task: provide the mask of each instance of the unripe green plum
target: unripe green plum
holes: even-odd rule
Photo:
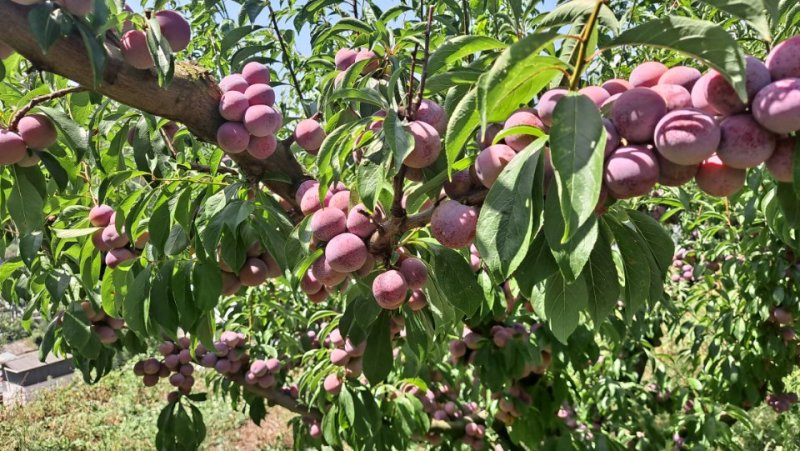
[[[797,147],[797,138],[790,137],[781,139],[777,141],[775,150],[770,158],[766,162],[766,169],[774,179],[780,182],[789,183],[793,181],[793,164],[795,151]]]
[[[0,165],[7,165],[16,164],[27,156],[27,147],[23,139],[16,133],[4,129],[0,129]]]
[[[239,279],[243,286],[251,287],[260,285],[266,281],[267,277],[267,267],[263,260],[256,258],[248,258],[239,273]]]
[[[266,105],[252,105],[246,111],[244,117],[244,126],[250,134],[261,137],[269,135],[273,135],[281,128],[283,121],[281,114],[275,109]]]
[[[219,112],[225,120],[238,122],[243,120],[245,112],[249,108],[250,104],[246,95],[237,91],[230,91],[223,94],[220,100],[219,107]]]
[[[721,137],[717,151],[717,155],[724,164],[730,167],[738,169],[745,169],[757,166],[766,161],[774,153],[776,142],[776,136],[764,128],[749,114],[740,114],[727,117],[720,123]]]
[[[659,176],[658,181],[661,185],[677,187],[689,182],[694,178],[699,168],[699,164],[687,165],[679,165],[663,157],[660,153],[655,153],[658,158]]]
[[[609,99],[611,95],[604,88],[597,86],[589,86],[579,90],[578,92],[583,95],[587,97],[599,108],[605,101]]]
[[[660,94],[665,101],[668,111],[691,108],[692,106],[691,93],[682,86],[671,84],[659,84],[649,88]]]
[[[412,290],[421,289],[426,284],[428,276],[428,269],[424,262],[417,258],[413,257],[409,257],[400,262],[399,269],[400,273],[402,274],[408,285]]]
[[[769,71],[765,65],[758,59],[748,56],[746,59],[746,89],[748,101],[747,104],[741,101],[733,87],[725,78],[722,74],[713,70],[709,72],[711,74],[706,87],[706,96],[709,104],[723,115],[730,115],[743,112],[761,89],[771,83],[771,77]]]
[[[323,386],[325,391],[330,394],[334,396],[338,395],[341,390],[342,382],[336,374],[331,373],[324,379]]]
[[[691,91],[696,83],[702,75],[699,70],[691,67],[683,66],[676,66],[667,70],[659,79],[658,84],[661,85],[667,85],[672,84],[681,86],[687,90],[687,92]]]
[[[696,110],[687,109],[673,111],[664,116],[657,124],[654,134],[655,145],[661,155],[676,164],[683,165],[696,165],[711,156],[719,146],[721,137],[721,128],[713,117]]]
[[[155,17],[160,27],[162,36],[165,38],[173,52],[178,52],[183,50],[187,47],[191,40],[191,28],[187,20],[178,12],[171,10],[163,10],[155,13]]]
[[[441,142],[440,135],[432,125],[419,121],[413,121],[408,125],[408,130],[414,140],[414,147],[410,154],[405,158],[404,163],[408,167],[420,169],[429,166],[435,162],[441,151]]]
[[[610,194],[618,199],[626,199],[641,196],[648,193],[657,182],[659,174],[658,162],[652,151],[644,146],[628,146],[617,149],[606,161],[604,179]]]
[[[452,200],[444,200],[434,211],[431,220],[431,233],[441,244],[447,247],[456,249],[466,247],[473,241],[476,231],[478,214],[476,208],[464,205]]]
[[[294,133],[297,144],[302,148],[313,155],[316,155],[327,135],[319,122],[312,119],[304,119],[297,124]]]
[[[634,88],[621,94],[619,98],[613,103],[611,118],[620,136],[632,143],[646,143],[651,141],[657,124],[667,113],[667,107],[663,97],[651,89],[645,88]]]
[[[102,234],[102,240],[109,248],[113,249],[122,248],[128,244],[129,240],[127,234],[118,232],[115,224],[111,223],[103,229]]]
[[[713,156],[701,163],[700,167],[695,177],[695,181],[700,189],[711,196],[720,197],[730,196],[740,190],[744,185],[746,178],[746,170],[733,168],[724,164],[717,155]]]
[[[123,35],[120,41],[120,51],[125,62],[136,69],[145,70],[154,67],[154,62],[147,45],[147,40],[145,32],[138,30],[130,30]]]
[[[552,116],[556,105],[560,99],[567,95],[568,91],[566,89],[556,88],[546,92],[541,96],[537,106],[537,111],[538,117],[542,123],[548,127],[552,126]]]
[[[780,43],[771,50],[766,60],[766,65],[769,70],[773,80],[778,80],[792,78],[800,78],[800,36],[794,36]]]
[[[228,296],[235,294],[240,289],[242,285],[238,277],[234,274],[226,271],[222,271],[222,294]]]
[[[400,272],[396,270],[389,270],[378,275],[374,280],[372,286],[372,292],[378,304],[383,308],[389,310],[399,308],[405,300],[408,286],[404,278]]]
[[[528,126],[543,130],[546,126],[533,109],[527,108],[523,108],[512,113],[504,123],[504,129],[509,129],[516,126]],[[537,136],[526,134],[506,135],[504,139],[507,146],[518,152],[522,150],[535,140]]]
[[[370,218],[370,215],[363,204],[358,204],[350,210],[347,216],[346,225],[349,232],[365,239],[369,238],[376,231],[376,226]]]
[[[341,71],[345,71],[346,70],[355,63],[356,58],[359,51],[348,48],[340,48],[335,55],[334,60],[336,68]]]
[[[413,290],[407,304],[410,309],[415,312],[419,311],[425,308],[428,305],[427,298],[422,290]]]
[[[337,366],[345,366],[348,362],[350,357],[346,351],[342,349],[335,349],[331,351],[330,358],[331,363]]]
[[[326,260],[332,269],[343,273],[348,273],[356,271],[363,266],[367,259],[368,253],[367,248],[362,239],[354,234],[350,233],[342,233],[331,239],[325,249],[325,256]]]
[[[219,86],[220,90],[224,93],[230,91],[238,91],[244,94],[249,86],[249,84],[244,78],[241,74],[231,74],[226,76],[220,81]]]
[[[612,96],[619,94],[628,90],[634,87],[627,80],[621,79],[609,79],[600,86],[604,89]]]
[[[88,217],[90,222],[92,226],[99,227],[107,227],[110,223],[111,217],[114,213],[113,208],[105,204],[101,204],[94,207],[90,210]]]
[[[447,127],[448,119],[447,114],[441,106],[431,100],[423,99],[420,104],[419,107],[414,116],[415,120],[426,123],[434,127],[440,136],[444,135]]]
[[[711,115],[716,115],[720,114],[713,106],[708,103],[707,92],[708,84],[713,74],[710,72],[705,74],[696,82],[691,91],[692,105],[694,108]]]
[[[48,117],[40,114],[34,114],[23,117],[18,124],[18,133],[28,147],[32,149],[45,149],[56,143],[57,138],[57,133],[54,125]]]
[[[246,128],[239,122],[224,122],[219,128],[216,135],[218,144],[222,150],[227,153],[234,154],[240,153],[246,150],[250,141],[250,134]]]
[[[337,285],[346,279],[347,275],[348,274],[334,270],[327,261],[326,256],[323,254],[313,263],[309,270],[314,277],[320,282],[327,287],[332,287]]]
[[[321,241],[328,241],[338,235],[346,232],[346,226],[347,218],[344,212],[340,209],[329,207],[325,207],[314,212],[311,218],[309,227],[314,237]]]
[[[273,135],[268,135],[263,137],[251,136],[246,151],[252,156],[257,159],[264,160],[272,156],[277,148],[277,138]]]
[[[266,65],[255,61],[253,61],[246,64],[242,69],[241,75],[249,85],[265,84],[269,84],[271,76],[269,69]]]
[[[475,162],[475,169],[477,177],[486,188],[491,188],[503,170],[516,155],[515,149],[503,144],[496,144],[485,149],[480,152]]]
[[[755,96],[752,107],[753,115],[762,126],[775,133],[785,134],[800,130],[800,78],[779,80],[766,86]]]
[[[628,80],[632,87],[650,87],[656,85],[661,77],[669,70],[662,62],[650,61],[641,64],[634,68],[631,72]]]

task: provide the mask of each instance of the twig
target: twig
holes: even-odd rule
[[[358,19],[358,10],[357,1],[359,0],[352,0],[353,11],[353,15],[355,19]]]
[[[432,3],[428,8],[428,13],[424,44],[424,58],[422,64],[422,71],[417,100],[416,104],[413,109],[412,116],[416,113],[422,102],[425,85],[428,72],[429,48],[433,14],[434,8]]]
[[[391,210],[391,215],[395,218],[403,218],[406,216],[406,212],[402,205],[403,195],[403,187],[405,179],[405,174],[407,170],[407,166],[403,164],[398,172],[395,176],[393,182],[394,195]]]
[[[414,50],[412,54],[412,59],[410,67],[409,78],[409,82],[407,96],[408,94],[406,105],[407,105],[406,112],[406,118],[413,121],[413,115],[414,81],[414,74],[416,63],[417,54],[419,49],[419,44],[415,44]]]
[[[469,8],[469,4],[468,0],[462,0],[462,7],[464,27],[464,34],[467,35],[469,34],[469,20],[470,22],[469,14],[470,10]]]
[[[48,94],[32,98],[27,104],[16,111],[12,117],[9,126],[9,130],[16,132],[20,120],[33,108],[39,104],[47,101],[65,96],[71,93],[86,91],[88,89],[80,85],[55,91]]]
[[[605,0],[596,0],[595,8],[593,10],[588,21],[584,27],[578,44],[576,65],[570,81],[570,90],[576,90],[579,84],[581,74],[585,65],[585,55],[587,48],[587,43],[598,19],[600,10]]]
[[[286,44],[279,29],[275,14],[270,1],[267,1],[266,4],[275,33],[277,36],[282,52],[284,62],[291,76],[291,82],[299,97],[301,104],[305,102],[295,73],[291,61]]]
[[[200,172],[211,173],[211,169],[210,166],[198,164],[199,163],[190,163],[191,169]],[[239,173],[236,169],[223,166],[218,166],[217,172],[222,173],[234,175],[239,175]]]

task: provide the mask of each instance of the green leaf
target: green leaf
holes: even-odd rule
[[[534,184],[542,182],[536,176],[544,140],[537,140],[514,157],[503,171],[489,191],[480,211],[475,243],[485,264],[498,280],[504,280],[515,271],[526,255],[534,232],[538,227],[538,221],[543,206],[541,196],[534,198]]]
[[[534,287],[538,284],[558,272],[559,268],[547,244],[544,232],[542,229],[536,236],[531,244],[525,257],[514,274],[514,278],[523,294],[530,300]]]
[[[58,40],[62,33],[62,27],[65,26],[65,17],[61,10],[55,10],[51,4],[39,4],[29,11],[28,16],[28,22],[30,26],[30,30],[36,39],[43,53],[46,54],[51,46]]]
[[[100,343],[98,337],[91,331],[91,324],[85,314],[77,304],[64,312],[62,327],[62,334],[67,342],[72,348],[74,352],[89,358],[95,358],[99,355],[100,349]]]
[[[213,309],[216,305],[222,292],[222,278],[220,270],[216,263],[200,261],[194,267],[193,272],[194,294],[195,304],[200,310],[207,311]]]
[[[7,201],[7,208],[20,234],[25,235],[39,229],[43,223],[43,212],[44,202],[43,197],[37,185],[41,184],[42,173],[38,167],[24,168],[17,166],[8,166],[13,179],[13,185]]]
[[[398,172],[404,160],[413,150],[415,145],[413,136],[408,131],[398,117],[394,110],[389,110],[383,124],[383,130],[386,137],[386,141],[392,152],[394,159],[394,173]]]
[[[367,88],[356,89],[354,88],[346,88],[344,89],[340,89],[334,92],[328,97],[328,101],[342,100],[360,102],[371,104],[383,108],[387,108],[386,102],[382,98],[379,92],[373,89]]]
[[[468,35],[451,37],[439,46],[430,56],[428,63],[428,74],[435,74],[442,68],[449,64],[453,63],[460,59],[478,52],[489,50],[504,49],[508,45],[498,40],[487,36]]]
[[[675,252],[675,245],[666,229],[657,221],[648,214],[632,209],[627,209],[626,212],[634,225],[646,240],[660,270],[665,273],[672,263],[672,259]]]
[[[683,17],[670,16],[664,18],[652,20],[624,32],[607,44],[605,48],[627,45],[645,45],[654,47],[665,48],[681,52],[697,59],[721,73],[729,80],[741,99],[746,102],[747,96],[745,85],[745,64],[743,52],[734,38],[723,28],[711,22]]]
[[[64,144],[81,158],[89,151],[89,137],[88,132],[74,121],[66,114],[59,110],[47,107],[39,106],[38,110],[48,116],[59,130],[59,142]]]
[[[562,243],[563,232],[565,225],[560,210],[555,184],[551,184],[545,201],[544,220],[544,231],[548,244],[564,278],[569,281],[574,281],[581,272],[589,258],[598,234],[598,225],[596,217],[592,214],[588,219],[566,243]]]
[[[699,0],[740,19],[747,21],[765,40],[770,41],[772,40],[767,12],[767,8],[763,0]]]
[[[626,308],[626,316],[630,319],[640,308],[644,306],[649,295],[651,282],[650,263],[651,257],[648,253],[647,245],[643,237],[633,228],[621,223],[609,215],[604,215],[604,221],[612,232],[617,246],[622,257],[625,279],[624,296]]]
[[[444,295],[451,305],[462,312],[467,316],[472,316],[480,307],[484,301],[483,291],[478,284],[469,264],[462,255],[453,250],[439,246],[431,246],[430,250],[433,257],[430,262],[432,267],[430,274],[435,275],[438,287],[441,288],[440,294]]]
[[[579,321],[579,312],[587,306],[588,295],[586,282],[582,276],[572,283],[564,279],[559,272],[546,282],[544,301],[544,315],[552,332],[559,341],[566,344],[569,337],[577,328]]]
[[[92,70],[93,78],[93,86],[96,87],[101,85],[103,81],[103,76],[107,61],[107,55],[103,45],[94,34],[92,30],[82,21],[74,21],[77,27],[85,46]]]
[[[128,273],[128,291],[123,302],[124,307],[123,312],[123,316],[129,329],[141,336],[147,336],[148,328],[150,303],[149,299],[151,267],[148,265],[140,272],[135,276],[132,271]]]
[[[536,20],[537,28],[560,28],[575,23],[577,20],[584,24],[589,15],[590,16],[597,4],[597,0],[571,0],[561,4],[545,15],[541,16],[541,20]],[[612,10],[604,3],[599,11],[598,20],[599,23],[609,28],[613,32],[618,34],[620,25]]]
[[[367,345],[363,356],[364,374],[369,382],[374,385],[386,379],[392,368],[393,364],[392,347],[390,333],[390,315],[388,311],[384,311],[374,323],[369,333],[367,340]]]
[[[595,104],[587,96],[571,94],[561,99],[556,105],[553,116],[553,125],[550,131],[550,145],[554,176],[558,190],[559,202],[565,226],[561,240],[566,243],[592,215],[599,198],[602,182],[604,153],[606,136],[602,118]]]
[[[614,309],[620,294],[619,281],[608,235],[607,227],[601,224],[601,232],[590,256],[589,262],[585,267],[583,273],[587,288],[587,300],[589,313],[597,329],[600,324]]]
[[[473,133],[479,122],[479,117],[477,107],[477,89],[472,89],[463,96],[450,115],[445,136],[445,140],[446,158],[449,170],[458,158],[467,142],[473,135]]]
[[[162,34],[157,18],[154,16],[149,20],[146,32],[146,38],[148,50],[153,58],[158,79],[159,86],[166,86],[172,80],[174,73],[174,56],[167,40]]]
[[[222,39],[220,43],[220,52],[225,53],[232,48],[246,36],[256,31],[263,29],[265,27],[258,25],[247,25],[241,27],[235,28],[227,32]]]
[[[22,237],[19,241],[19,250],[20,256],[28,268],[32,269],[32,264],[36,255],[40,250],[43,238],[43,235],[41,231],[36,231]]]

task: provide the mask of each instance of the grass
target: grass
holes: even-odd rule
[[[22,450],[69,449],[115,450],[152,450],[157,429],[157,416],[166,403],[166,395],[171,389],[164,380],[152,388],[144,387],[128,367],[112,372],[93,387],[85,384],[78,373],[68,386],[40,392],[36,400],[22,407],[0,407],[0,448]],[[291,447],[291,431],[285,424],[292,415],[277,408],[271,410],[262,429],[253,425],[244,413],[232,409],[227,401],[211,395],[208,400],[198,404],[207,425],[208,435],[204,443],[205,449],[265,449]],[[244,443],[249,440],[258,443]]]

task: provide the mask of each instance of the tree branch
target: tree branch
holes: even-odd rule
[[[434,9],[433,4],[429,4],[428,11],[427,22],[424,41],[424,50],[422,66],[422,71],[416,104],[413,106],[412,117],[416,113],[420,106],[422,101],[428,72],[429,48],[433,14]]]
[[[216,142],[216,131],[224,121],[217,110],[221,92],[209,72],[203,68],[186,62],[176,63],[174,78],[166,88],[159,87],[155,71],[138,70],[124,63],[117,47],[106,44],[109,55],[101,86],[93,87],[92,66],[81,38],[75,34],[58,40],[50,49],[47,54],[43,53],[29,27],[27,16],[32,7],[19,5],[10,1],[0,1],[0,40],[6,43],[40,69],[61,75],[112,99],[137,109],[184,124],[193,134],[203,141]],[[294,193],[299,184],[308,177],[286,145],[279,143],[277,151],[267,160],[256,160],[246,152],[230,155],[251,181],[262,181],[274,192],[295,206]],[[291,182],[281,182],[269,176],[276,173],[288,178]]]
[[[305,103],[302,92],[291,62],[291,58],[284,40],[279,28],[275,14],[270,1],[266,1],[266,4],[272,24],[280,45],[285,65],[291,76],[291,82],[298,95],[301,104]]]
[[[52,92],[48,94],[36,97],[30,100],[27,104],[16,111],[10,120],[8,129],[11,131],[16,132],[20,121],[29,111],[39,104],[47,101],[65,96],[71,93],[84,91],[88,89],[82,86],[76,86]]]

